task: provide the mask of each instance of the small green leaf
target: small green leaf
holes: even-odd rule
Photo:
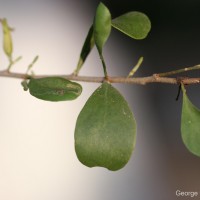
[[[69,81],[64,78],[58,77],[49,77],[45,78],[35,79],[32,78],[28,84],[29,91],[31,95],[39,99],[45,100],[48,101],[61,101],[72,100],[76,99],[81,93],[82,91],[82,86],[79,84],[78,83]]]
[[[26,74],[28,74],[28,72],[32,69],[34,64],[36,63],[39,58],[38,54],[36,57],[35,55],[35,57],[32,62],[31,62],[27,68]]]
[[[142,57],[140,57],[137,63],[129,73],[127,77],[128,78],[132,77],[139,68],[140,67],[142,63],[144,58]]]
[[[22,88],[23,86],[24,91],[28,91],[28,84],[26,80],[24,80],[21,82]]]
[[[144,14],[140,12],[134,11],[133,11],[120,16],[112,20],[112,26],[127,35],[135,39],[144,39],[148,34],[151,28],[151,23],[148,17]]]
[[[107,83],[103,83],[91,96],[86,103],[79,115],[76,123],[75,134],[75,148],[78,159],[85,165],[89,167],[93,167],[97,166],[104,167],[108,169],[113,171],[118,170],[125,166],[129,160],[131,156],[133,150],[135,146],[136,134],[136,123],[133,115],[126,101],[123,97],[111,84]]]
[[[3,48],[6,55],[10,58],[11,58],[13,49],[12,40],[11,33],[11,29],[8,25],[7,21],[5,18],[1,20],[3,28]]]
[[[183,85],[182,84],[183,98],[182,112],[181,123],[181,129],[182,139],[185,145],[189,151],[197,156],[200,156],[200,110],[192,104],[192,103],[187,96],[186,91]]]
[[[94,37],[95,43],[99,52],[100,55],[102,55],[102,51],[103,47],[109,36],[111,31],[111,15],[107,7],[102,3],[100,3],[97,8],[96,13],[94,20],[93,27],[94,25]]]
[[[87,57],[91,51],[94,46],[94,41],[93,26],[90,27],[92,28],[90,28],[87,36],[81,51],[79,60],[77,66],[76,70],[74,72],[75,75],[78,75],[79,72]]]

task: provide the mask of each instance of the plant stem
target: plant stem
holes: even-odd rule
[[[168,72],[161,73],[157,74],[156,75],[160,77],[164,77],[177,74],[182,73],[188,71],[196,70],[200,69],[200,65],[195,65],[195,66],[183,68],[184,69],[175,70]]]
[[[119,83],[136,84],[143,85],[151,83],[155,83],[172,84],[180,84],[180,83],[189,85],[190,84],[199,84],[200,82],[200,77],[195,78],[191,78],[185,77],[186,78],[180,77],[175,78],[161,77],[157,76],[159,75],[154,75],[146,77],[126,78],[128,77],[100,77],[80,76],[76,76],[72,74],[66,75],[57,75],[59,74],[53,75],[37,75],[31,76],[26,74],[20,73],[9,72],[6,70],[2,70],[4,71],[0,71],[0,77],[14,78],[21,79],[30,79],[31,77],[36,78],[52,77],[53,76],[67,78],[65,79],[72,80],[82,82],[103,83],[101,82],[105,81],[105,79],[109,80],[110,83]]]
[[[9,65],[7,71],[9,72],[12,66],[18,62],[18,61],[22,59],[22,57],[20,56],[18,57],[14,60],[12,60],[12,57],[9,57]]]
[[[141,65],[143,61],[143,57],[140,57],[137,63],[134,67],[129,73],[127,77],[129,78],[132,77],[139,68]]]
[[[100,58],[102,62],[104,73],[106,79],[108,76],[105,62],[102,54],[100,54]]]

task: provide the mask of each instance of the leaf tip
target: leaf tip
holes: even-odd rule
[[[110,34],[111,30],[111,15],[109,9],[101,2],[100,2],[97,8],[96,13],[94,19],[93,25],[94,29],[94,40],[98,50],[100,54],[102,54],[102,50]]]

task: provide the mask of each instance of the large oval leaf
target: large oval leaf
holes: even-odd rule
[[[48,78],[44,78],[34,79],[32,78],[28,84],[28,88],[31,95],[39,99],[45,100],[48,101],[60,101],[73,100],[75,99],[81,94],[82,90],[82,86],[79,84],[78,83],[67,80],[65,78],[57,77],[46,77]]]
[[[103,47],[109,36],[111,31],[111,15],[107,7],[102,3],[100,3],[97,8],[96,13],[94,20],[93,27],[94,25],[94,37],[95,43],[100,54],[102,54],[102,51]]]
[[[144,39],[148,34],[151,28],[151,23],[148,17],[144,14],[140,12],[134,11],[133,11],[120,16],[112,20],[112,26],[127,35],[135,39]]]
[[[200,156],[200,110],[192,104],[192,103],[189,99],[186,94],[186,91],[183,85],[182,84],[183,98],[182,112],[181,125],[181,132],[183,141],[188,150],[192,153],[198,156]]]
[[[136,133],[136,123],[132,113],[126,101],[123,97],[111,84],[107,83],[103,83],[92,95],[88,100],[79,115],[77,121],[75,131],[75,148],[78,159],[85,165],[89,167],[99,166],[104,167],[110,170],[118,170],[125,166],[128,161],[129,160],[135,145]]]

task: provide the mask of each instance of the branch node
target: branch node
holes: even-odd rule
[[[183,84],[184,84],[184,80],[188,77],[177,77],[176,80],[177,80],[177,84],[180,84],[178,85]]]
[[[160,78],[159,74],[153,74],[153,77],[156,81]]]
[[[180,95],[181,89],[181,84],[179,84],[178,91],[176,99],[177,102],[178,100]]]
[[[103,80],[102,82],[112,83],[111,82],[109,78],[110,77],[106,75]]]

